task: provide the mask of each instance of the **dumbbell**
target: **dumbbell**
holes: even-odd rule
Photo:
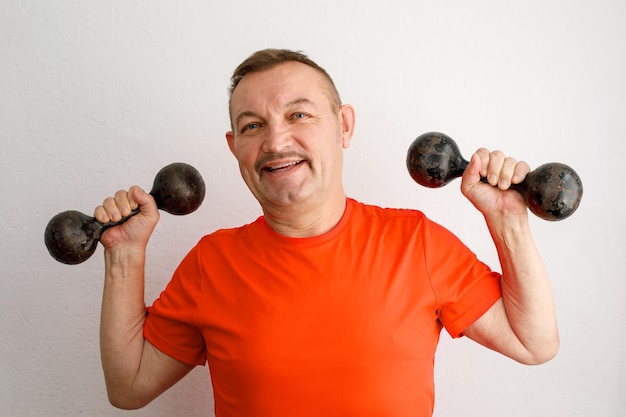
[[[583,191],[582,181],[576,172],[570,167],[561,163],[552,162],[540,166],[528,174],[522,183],[513,184],[510,188],[519,192],[524,198],[531,212],[544,220],[553,221],[563,220],[573,214],[579,206]],[[407,153],[406,163],[410,176],[419,184],[429,188],[438,188],[461,176],[468,165],[468,161],[463,158],[457,145],[451,137],[439,132],[429,132],[421,135],[412,142]],[[487,182],[486,178],[481,178],[482,182]]]
[[[50,220],[45,230],[44,236],[45,244],[51,256],[56,260],[64,264],[73,265],[84,262],[95,252],[102,233],[109,228],[123,223],[139,212],[139,209],[135,209],[120,221],[105,223],[98,222],[95,218],[74,210],[70,210],[59,213]],[[152,189],[150,193],[154,198],[158,208],[174,215],[184,215],[194,212],[201,204],[205,195],[205,184],[199,172],[193,167],[184,163],[177,162],[162,168],[155,177]]]

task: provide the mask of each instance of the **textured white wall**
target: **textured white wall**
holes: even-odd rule
[[[251,221],[261,212],[243,184],[223,136],[228,127],[226,91],[230,72],[241,60],[260,47],[285,47],[304,50],[332,73],[344,99],[357,108],[357,131],[347,155],[345,182],[350,195],[365,202],[421,209],[456,233],[485,260],[495,266],[495,251],[480,217],[459,192],[457,183],[439,191],[421,188],[411,181],[403,164],[408,145],[418,134],[435,129],[453,136],[467,156],[479,146],[501,149],[534,165],[558,160],[574,166],[584,180],[585,194],[579,211],[564,222],[550,223],[532,219],[536,239],[552,277],[562,336],[562,351],[550,364],[525,368],[465,340],[453,341],[444,335],[436,359],[437,416],[623,416],[626,411],[626,258],[622,156],[626,134],[626,3],[620,0],[526,2],[476,1],[296,2],[272,1],[72,1],[0,0],[0,195],[0,416],[212,416],[212,401],[207,370],[201,367],[147,408],[130,414],[112,408],[107,402],[99,360],[98,331],[103,268],[101,247],[91,260],[75,267],[58,264],[46,253],[42,234],[49,219],[62,210],[75,209],[88,213],[107,196],[134,183],[149,187],[158,169],[172,161],[185,161],[199,168],[207,182],[208,196],[199,211],[183,218],[164,214],[149,247],[147,302],[157,296],[182,256],[206,232]]]

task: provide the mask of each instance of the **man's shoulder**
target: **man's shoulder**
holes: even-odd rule
[[[364,203],[353,199],[349,199],[353,211],[356,215],[364,217],[371,217],[379,219],[383,221],[395,219],[402,220],[402,219],[411,220],[423,221],[426,217],[423,212],[415,209],[384,207],[379,205]]]
[[[224,240],[243,239],[249,238],[251,231],[258,227],[261,227],[264,220],[262,215],[255,220],[249,223],[240,226],[221,228],[203,236],[200,240],[200,243],[206,243]]]

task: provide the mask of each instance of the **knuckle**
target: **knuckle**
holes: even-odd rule
[[[111,206],[115,205],[115,201],[113,197],[108,197],[104,199],[103,203],[103,207],[106,209],[107,207],[111,207]]]
[[[512,165],[513,165],[517,164],[517,160],[514,157],[508,156],[505,159],[505,163]]]
[[[118,190],[114,195],[116,200],[118,200],[123,199],[127,197],[127,191],[123,190]]]
[[[491,152],[490,156],[494,159],[503,160],[505,159],[505,155],[502,151],[498,150],[495,150]]]

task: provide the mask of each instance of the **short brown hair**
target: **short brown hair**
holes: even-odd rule
[[[284,63],[293,62],[298,62],[310,66],[322,74],[327,80],[331,88],[331,104],[338,109],[341,105],[341,99],[333,81],[329,74],[321,67],[307,56],[300,51],[294,51],[286,49],[264,49],[256,52],[251,55],[236,68],[231,77],[231,84],[229,90],[229,96],[231,96],[239,83],[247,74],[267,70]]]

